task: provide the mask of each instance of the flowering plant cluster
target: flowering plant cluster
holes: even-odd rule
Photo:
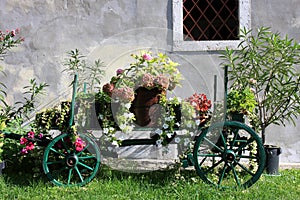
[[[36,143],[40,142],[41,143],[45,142],[47,140],[45,136],[41,133],[37,134],[33,131],[29,131],[26,136],[22,136],[20,139],[20,144],[22,148],[20,152],[23,155],[27,154],[31,151],[35,149],[36,145]],[[78,135],[72,135],[72,137],[69,142],[71,143],[75,150],[79,152],[83,150],[85,148],[86,144]]]
[[[209,117],[208,115],[210,114],[210,110],[212,106],[211,100],[209,100],[205,94],[201,93],[197,94],[198,93],[194,93],[194,94],[186,99],[186,101],[190,103],[192,105],[196,112],[196,123],[199,125],[205,123]]]
[[[111,96],[113,94],[115,99],[122,101],[129,102],[133,101],[134,90],[140,87],[144,87],[148,89],[157,88],[164,90],[173,90],[177,86],[179,86],[182,79],[181,73],[179,72],[177,68],[179,64],[173,61],[166,55],[162,53],[158,53],[157,56],[153,56],[151,52],[141,52],[141,55],[134,54],[130,55],[135,59],[135,62],[131,63],[129,68],[123,69],[118,69],[116,76],[112,77],[111,81],[103,86],[103,91]]]
[[[4,31],[4,32],[0,30],[0,56],[5,54],[7,50],[11,48],[24,41],[24,38],[22,37],[16,38],[16,35],[20,33],[20,29],[18,28],[14,30],[8,30]],[[4,58],[2,57],[0,57],[0,60]]]
[[[130,55],[136,60],[131,63],[129,68],[123,69],[118,69],[115,76],[112,77],[110,82],[104,85],[101,92],[98,93],[98,99],[107,100],[108,106],[101,105],[106,108],[110,108],[118,111],[116,112],[107,113],[107,109],[103,109],[98,116],[101,122],[103,132],[113,144],[120,144],[121,141],[117,139],[115,134],[117,130],[121,130],[124,133],[129,133],[135,128],[134,121],[136,120],[136,116],[131,111],[132,104],[135,99],[135,94],[138,88],[144,88],[148,90],[156,89],[161,92],[158,98],[158,104],[160,104],[164,111],[160,115],[158,120],[161,127],[156,129],[155,132],[157,140],[157,145],[166,144],[168,140],[172,140],[171,136],[174,132],[175,128],[185,128],[180,124],[183,124],[189,128],[195,127],[194,117],[194,111],[190,104],[177,98],[171,98],[167,99],[165,95],[167,90],[172,91],[176,86],[180,86],[180,81],[182,80],[182,76],[177,68],[179,64],[173,61],[166,55],[162,53],[154,55],[150,52],[142,51],[139,55],[135,54]],[[184,103],[185,108],[188,112],[182,112],[181,123],[176,119],[175,114],[174,105],[178,105]]]
[[[29,131],[27,135],[20,138],[20,145],[22,145],[23,149],[22,147],[21,154],[26,154],[30,151],[32,151],[35,147],[36,137],[40,139],[44,138],[43,137],[43,133],[42,135],[41,133],[36,136],[35,132],[31,131]]]

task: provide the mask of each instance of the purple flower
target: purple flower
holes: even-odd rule
[[[123,69],[119,69],[116,71],[117,75],[123,74],[122,73],[125,71]]]

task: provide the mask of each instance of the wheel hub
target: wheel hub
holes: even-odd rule
[[[235,155],[234,151],[230,150],[227,150],[224,154],[224,159],[228,162],[233,162],[236,158],[236,153]]]
[[[66,161],[67,166],[70,167],[75,167],[73,166],[77,165],[78,161],[78,157],[74,154],[70,154],[72,155],[67,156]]]

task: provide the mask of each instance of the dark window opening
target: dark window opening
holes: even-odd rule
[[[207,40],[238,40],[239,28],[239,0],[183,0],[183,32],[185,41],[192,40],[196,41]]]

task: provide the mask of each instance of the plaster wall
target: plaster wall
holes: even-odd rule
[[[175,60],[181,63],[181,71],[185,78],[182,88],[175,89],[175,95],[185,97],[190,95],[194,92],[202,92],[207,93],[209,97],[213,99],[213,86],[214,74],[218,77],[217,99],[221,100],[223,96],[222,78],[223,72],[220,66],[219,52],[206,51],[202,52],[172,52],[172,0],[69,0],[21,0],[0,0],[0,30],[21,28],[21,35],[26,38],[24,43],[10,52],[1,64],[5,69],[7,77],[1,77],[1,81],[5,82],[9,88],[8,95],[8,100],[12,102],[20,100],[23,86],[28,84],[30,79],[34,77],[39,81],[48,83],[51,87],[47,88],[47,96],[42,97],[40,108],[45,107],[50,102],[56,102],[71,94],[69,86],[71,79],[67,74],[62,73],[63,65],[67,56],[67,52],[76,48],[92,62],[99,58],[107,65],[106,76],[103,80],[104,84],[114,74],[116,69],[126,66],[130,61],[130,54],[143,49],[151,49],[155,51],[166,51]],[[251,25],[253,29],[263,26],[270,26],[273,30],[290,36],[300,42],[300,12],[300,0],[251,0]],[[280,162],[300,162],[300,120],[298,120],[296,128],[291,125],[285,127],[273,127],[268,130],[267,141],[281,146],[283,150]]]

